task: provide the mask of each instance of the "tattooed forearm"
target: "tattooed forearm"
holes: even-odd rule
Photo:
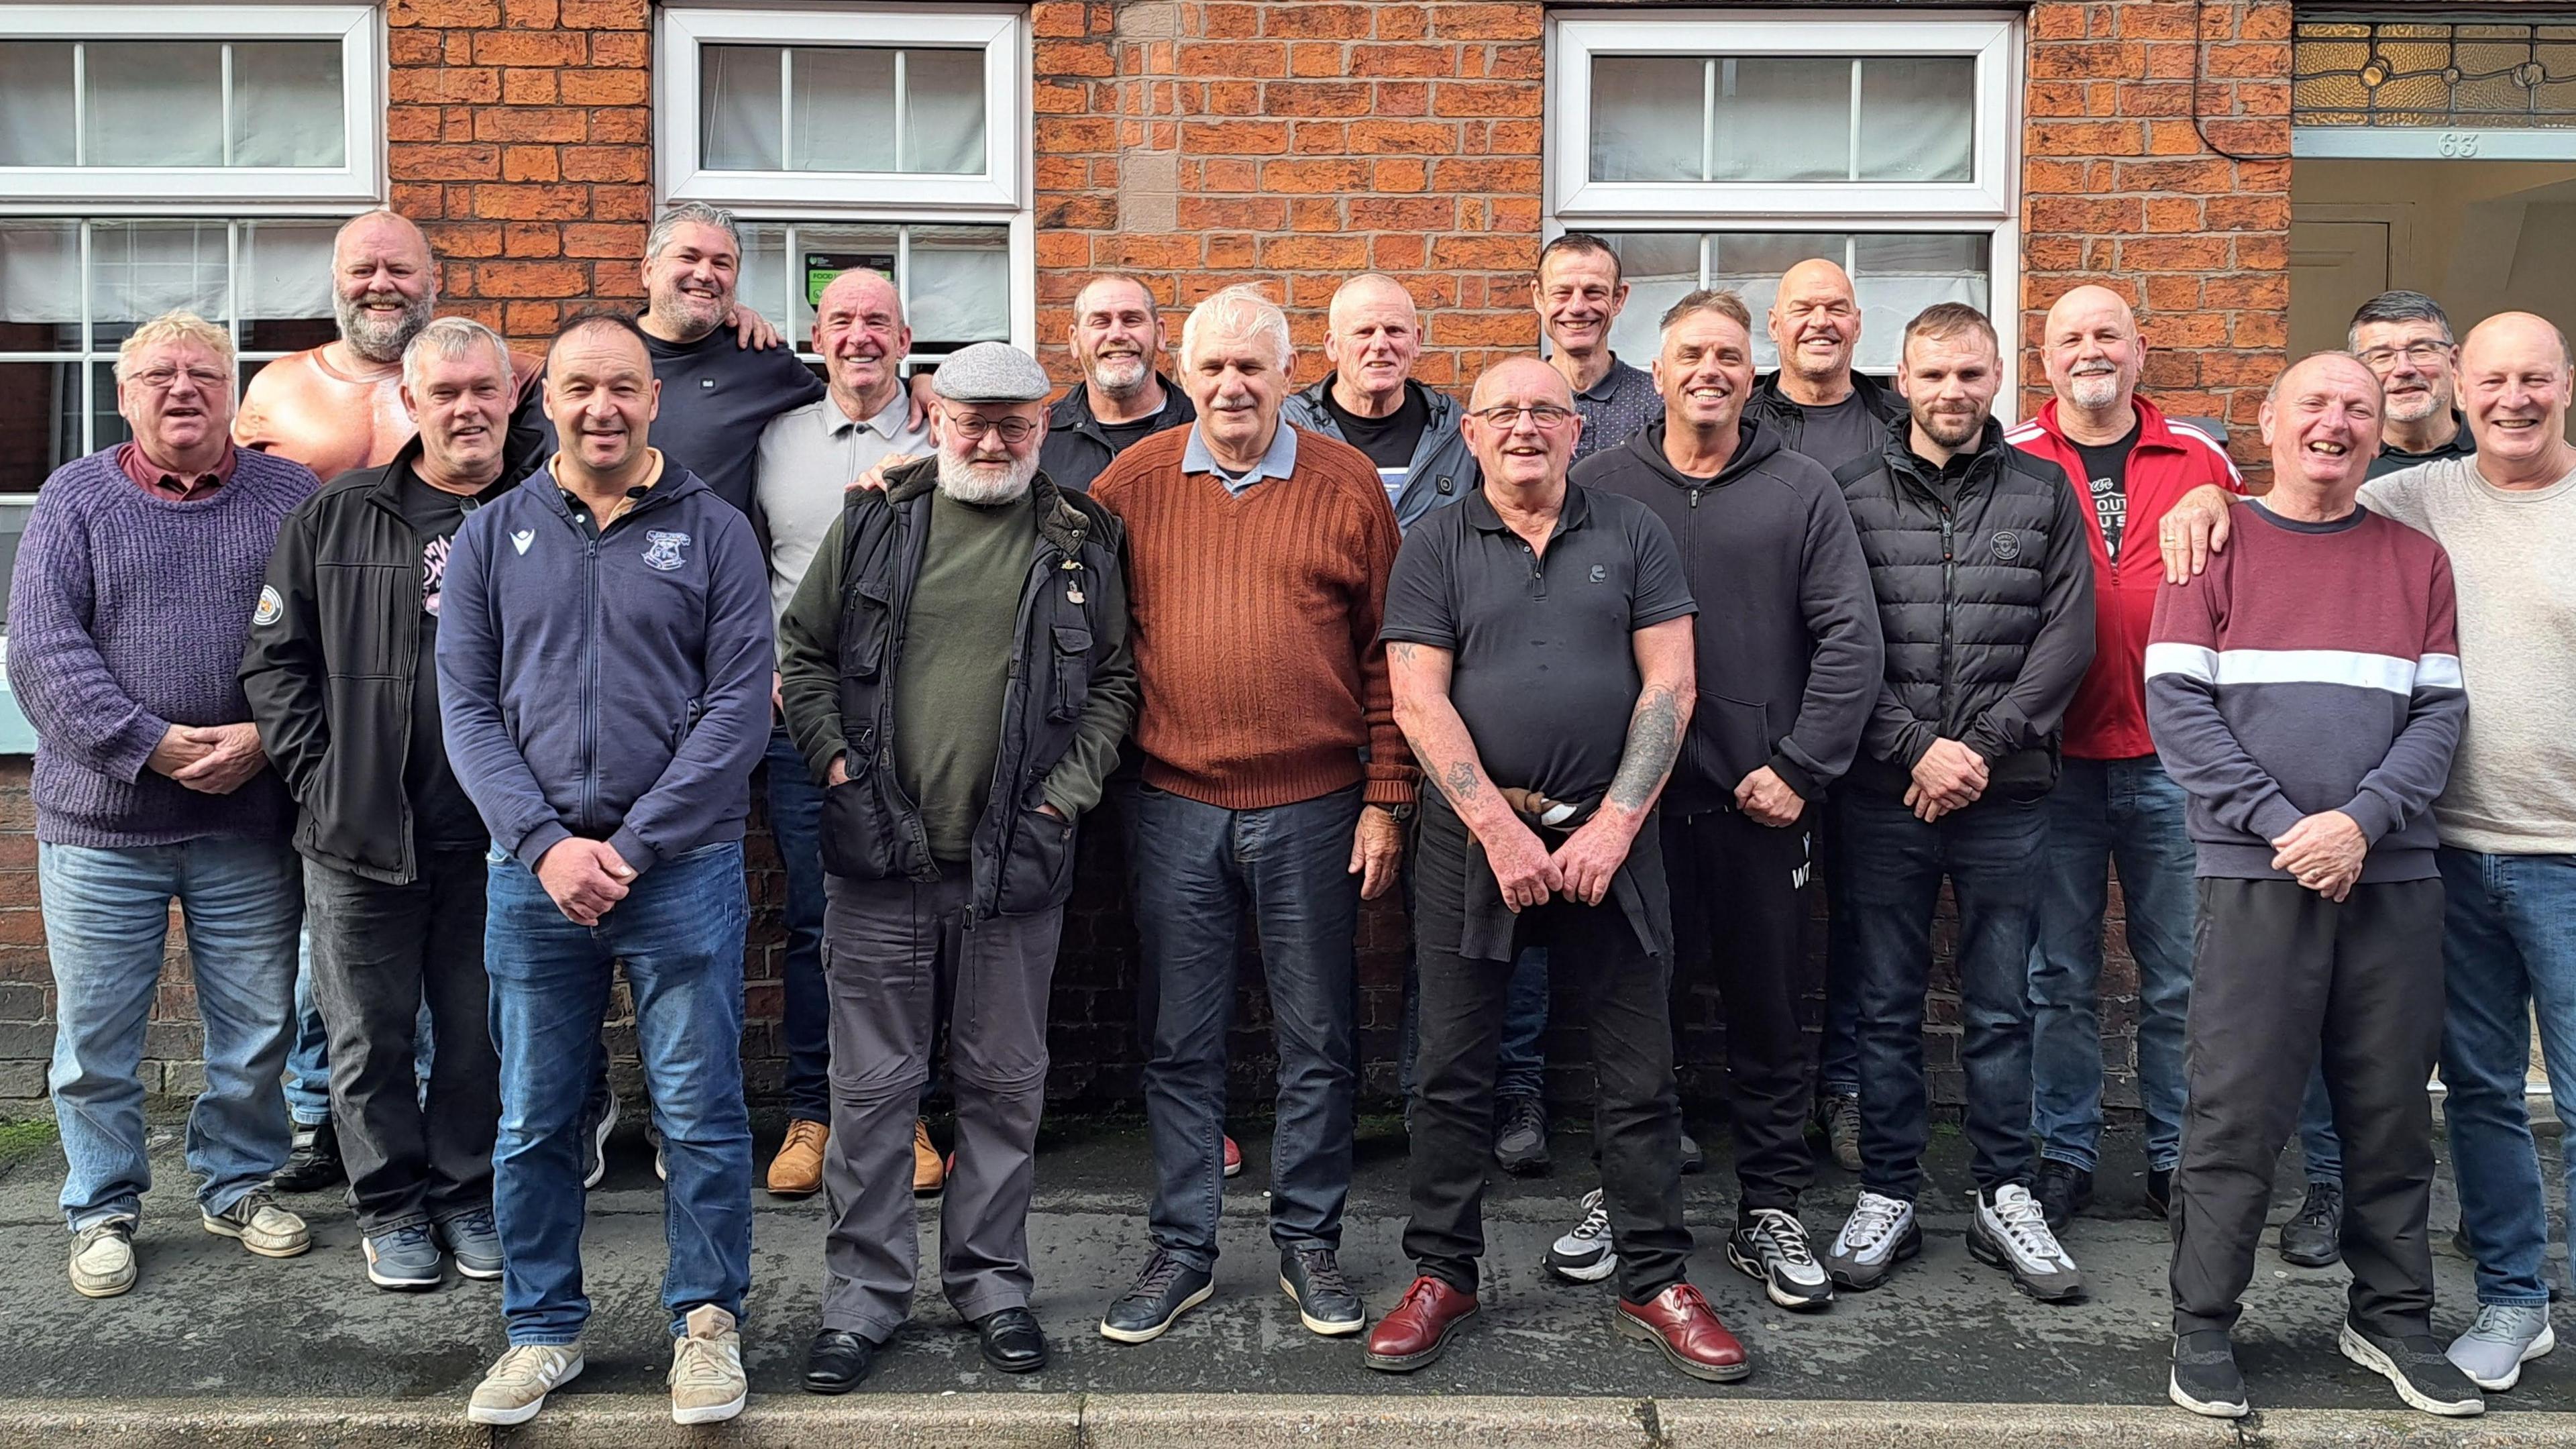
[[[1438,782],[1442,791],[1454,805],[1464,807],[1481,797],[1482,789],[1479,770],[1474,762],[1467,760],[1457,760],[1452,763]]]
[[[1668,688],[1649,686],[1641,696],[1633,712],[1620,766],[1609,788],[1605,803],[1616,809],[1641,813],[1653,801],[1673,766],[1679,750],[1686,716],[1676,695]]]

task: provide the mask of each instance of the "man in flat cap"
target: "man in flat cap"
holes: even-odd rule
[[[887,469],[884,490],[854,489],[821,543],[781,623],[782,700],[789,730],[824,794],[821,843],[825,876],[824,967],[831,1000],[832,1119],[823,1175],[831,1213],[821,1326],[803,1380],[817,1394],[852,1390],[912,1310],[917,1263],[911,1167],[915,1111],[942,1013],[948,1015],[947,1074],[957,1102],[956,1158],[941,1206],[941,1281],[951,1304],[981,1332],[984,1361],[1005,1373],[1042,1369],[1046,1344],[1027,1306],[1033,1284],[1026,1226],[1047,1064],[1046,1012],[1078,821],[1098,799],[1137,704],[1118,520],[1085,494],[1059,489],[1039,468],[1050,380],[1029,354],[989,341],[952,355],[935,376],[937,454]]]

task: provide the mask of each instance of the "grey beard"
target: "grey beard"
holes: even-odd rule
[[[2108,407],[2117,400],[2120,392],[2117,375],[2087,375],[2068,379],[2070,399],[2078,406],[2089,409],[2098,409]]]
[[[1134,373],[1132,379],[1121,382],[1108,377],[1102,364],[1096,363],[1089,382],[1103,393],[1114,398],[1126,398],[1140,391],[1152,375],[1152,370],[1141,357],[1133,361]]]
[[[2421,402],[2411,401],[2400,403],[2392,399],[2386,408],[2386,416],[2392,421],[2413,422],[2435,416],[2446,410],[2446,406],[2436,393],[2428,390],[2421,397]],[[2401,407],[2410,407],[2413,411],[2400,411]]]
[[[335,319],[342,339],[361,359],[381,364],[398,363],[411,340],[429,323],[435,308],[435,297],[426,292],[409,302],[390,322],[382,321],[353,300],[334,293]]]
[[[998,478],[944,448],[939,453],[937,483],[940,490],[955,501],[969,505],[987,507],[1014,502],[1026,493],[1033,483],[1039,464],[1036,456],[1013,460],[1009,469]]]

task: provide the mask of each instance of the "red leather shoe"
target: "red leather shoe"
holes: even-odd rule
[[[1228,1134],[1223,1140],[1222,1176],[1230,1179],[1240,1174],[1243,1164],[1243,1160],[1239,1144]]]
[[[1393,1311],[1385,1315],[1369,1333],[1364,1361],[1369,1367],[1390,1372],[1410,1372],[1427,1366],[1439,1359],[1452,1333],[1478,1311],[1477,1299],[1434,1277],[1423,1276],[1416,1278]]]
[[[1616,1323],[1623,1332],[1652,1342],[1669,1362],[1685,1374],[1705,1381],[1729,1382],[1746,1378],[1752,1370],[1746,1350],[1715,1314],[1698,1289],[1686,1282],[1672,1285],[1644,1306],[1621,1300],[1616,1309]]]

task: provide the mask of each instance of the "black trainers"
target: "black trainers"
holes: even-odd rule
[[[290,1155],[271,1181],[271,1186],[278,1192],[297,1193],[319,1191],[346,1182],[346,1173],[333,1124],[327,1120],[310,1128],[297,1123],[293,1130]]]
[[[1213,1278],[1208,1270],[1190,1268],[1164,1249],[1155,1248],[1131,1289],[1111,1304],[1099,1326],[1103,1338],[1134,1345],[1152,1341],[1167,1331],[1180,1314],[1206,1301],[1213,1293]]]
[[[2310,1181],[2304,1202],[2296,1215],[2282,1225],[2277,1239],[2280,1256],[2292,1265],[2308,1268],[2325,1268],[2340,1261],[2339,1233],[2343,1210],[2343,1189],[2338,1182]]]
[[[1543,1176],[1553,1168],[1547,1141],[1548,1125],[1541,1100],[1534,1095],[1516,1094],[1498,1099],[1496,1114],[1497,1133],[1495,1147],[1496,1162],[1507,1172],[1517,1176]]]
[[[2034,1195],[2041,1206],[2045,1221],[2053,1234],[2063,1234],[2074,1215],[2092,1205],[2094,1198],[2093,1174],[2061,1161],[2044,1159],[2040,1162]]]
[[[2484,1413],[2484,1394],[2445,1355],[2439,1341],[2429,1334],[2394,1337],[2366,1333],[2347,1319],[2339,1336],[2339,1347],[2345,1358],[2388,1379],[2406,1404],[2426,1413],[2447,1417],[2469,1417]]]
[[[1695,1175],[1706,1171],[1707,1161],[1705,1152],[1692,1134],[1685,1128],[1679,1135],[1680,1170],[1683,1175]]]
[[[1333,1250],[1313,1245],[1280,1250],[1280,1286],[1297,1308],[1302,1322],[1309,1331],[1322,1336],[1345,1336],[1358,1333],[1365,1326],[1365,1312],[1360,1298],[1346,1283]]]
[[[1778,1306],[1795,1311],[1810,1311],[1828,1307],[1833,1301],[1832,1285],[1826,1270],[1814,1256],[1803,1224],[1793,1211],[1775,1208],[1754,1208],[1741,1213],[1725,1247],[1732,1266],[1763,1285],[1768,1298]]]
[[[2217,1418],[2242,1418],[2248,1414],[2244,1383],[2233,1356],[2232,1343],[2224,1330],[2201,1330],[2174,1336],[2168,1398],[2175,1404],[2195,1414]]]
[[[2147,1209],[2158,1219],[2169,1219],[2171,1209],[2173,1168],[2149,1169],[2146,1178],[2143,1201]]]

